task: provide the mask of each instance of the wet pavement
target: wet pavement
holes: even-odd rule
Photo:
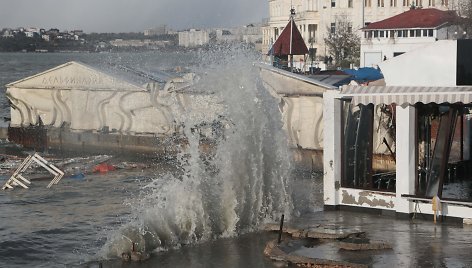
[[[314,258],[335,260],[367,265],[371,267],[472,267],[472,225],[467,225],[447,223],[439,223],[435,225],[432,221],[422,220],[420,215],[416,220],[396,219],[391,216],[377,215],[345,211],[326,211],[324,212],[317,212],[309,216],[305,216],[294,221],[291,225],[298,228],[307,228],[318,225],[336,228],[350,228],[366,232],[367,238],[378,241],[385,241],[391,245],[392,249],[358,251],[351,251],[340,249],[337,240],[322,241],[315,245],[306,246],[301,243],[293,243],[293,247],[289,250],[291,254]]]

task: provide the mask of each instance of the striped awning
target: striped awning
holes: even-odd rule
[[[366,105],[371,103],[376,105],[379,104],[390,104],[394,103],[398,105],[403,105],[421,103],[427,104],[428,103],[460,103],[467,104],[472,103],[472,86],[450,87],[414,87],[392,86],[347,86],[342,87],[340,94],[342,99],[351,99],[351,103],[355,105],[361,104]]]

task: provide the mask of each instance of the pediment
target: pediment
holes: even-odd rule
[[[106,73],[82,63],[72,61],[43,72],[20,80],[7,85],[8,88],[12,87],[30,89],[65,89],[88,90],[92,90],[111,91],[115,90],[119,91],[123,90],[130,91],[146,91],[143,87],[115,76]]]

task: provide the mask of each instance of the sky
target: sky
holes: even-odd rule
[[[48,28],[58,28],[62,30],[70,30],[81,29],[88,33],[93,32],[140,32],[164,24],[175,30],[179,30],[191,28],[222,27],[238,26],[261,22],[263,18],[268,18],[268,0],[0,0],[0,28],[33,27]]]

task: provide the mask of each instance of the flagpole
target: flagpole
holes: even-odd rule
[[[290,24],[290,47],[289,54],[292,55],[292,46],[293,30],[293,18],[291,15]]]
[[[289,54],[291,57],[292,53],[292,48],[293,28],[294,11],[293,3],[292,0],[291,0],[291,4],[290,17],[290,23],[291,21],[290,28],[291,26],[290,31],[290,52]]]
[[[292,51],[293,33],[293,23],[295,11],[292,5],[290,12],[291,10],[290,21],[290,48],[289,52],[290,62],[290,68],[293,73],[293,58]]]

